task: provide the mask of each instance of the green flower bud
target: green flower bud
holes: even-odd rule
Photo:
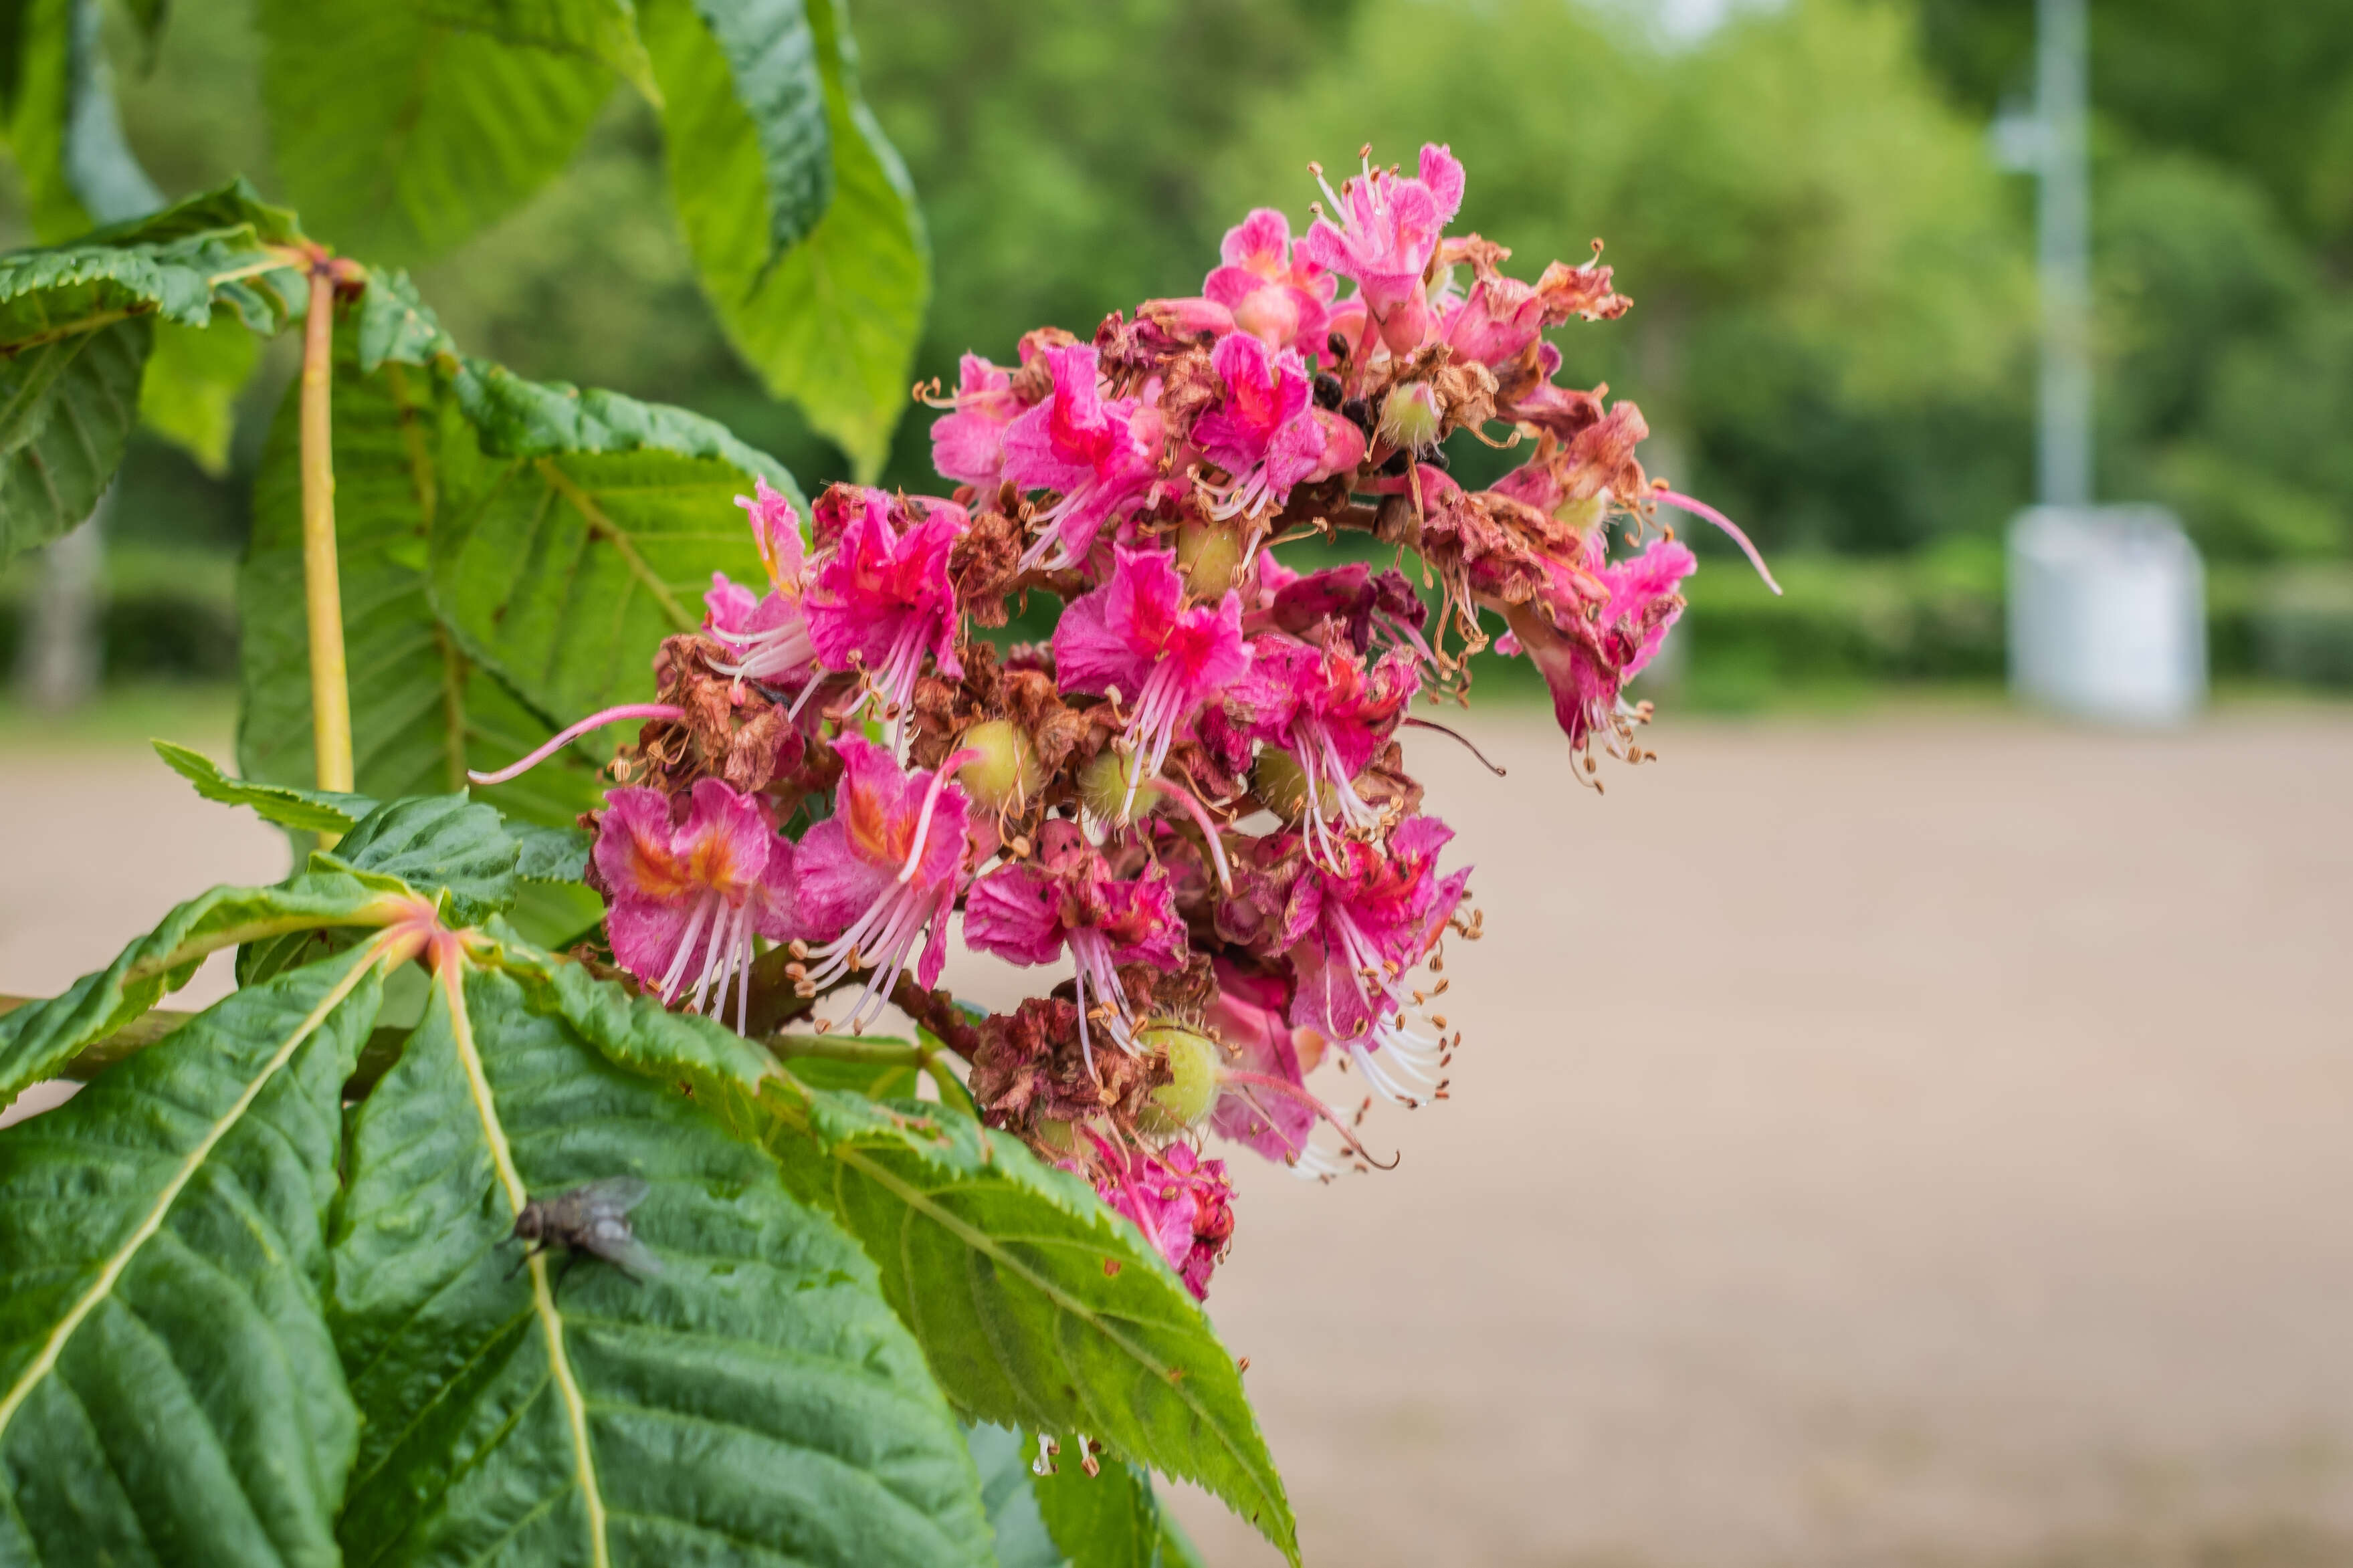
[[[1151,1090],[1149,1117],[1155,1122],[1165,1120],[1166,1125],[1147,1129],[1166,1135],[1199,1124],[1214,1109],[1219,1091],[1219,1051],[1215,1042],[1203,1033],[1171,1022],[1160,1021],[1147,1024],[1136,1031],[1135,1040],[1146,1054],[1164,1056],[1171,1074],[1170,1081]]]
[[[1394,447],[1422,452],[1435,445],[1440,437],[1442,414],[1435,389],[1427,382],[1417,382],[1394,386],[1384,401],[1379,426],[1380,437]]]
[[[1177,531],[1176,544],[1177,563],[1186,579],[1187,590],[1195,598],[1208,601],[1219,600],[1232,584],[1242,560],[1243,542],[1230,523],[1187,519]]]
[[[1330,805],[1328,787],[1313,779],[1289,753],[1271,747],[1261,752],[1252,774],[1252,787],[1259,799],[1285,821],[1297,822],[1302,818],[1312,796],[1320,816]]]
[[[1082,805],[1090,815],[1122,827],[1148,813],[1157,797],[1142,786],[1147,782],[1141,750],[1123,755],[1116,748],[1107,747],[1082,769],[1078,782]]]
[[[967,763],[956,772],[955,780],[977,805],[993,812],[1018,807],[1043,786],[1043,773],[1029,735],[1008,720],[990,720],[970,726],[958,740],[956,747],[982,752],[980,759]]]

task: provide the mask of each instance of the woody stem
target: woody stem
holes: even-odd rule
[[[349,793],[354,786],[351,714],[337,561],[330,405],[334,283],[328,263],[323,257],[312,262],[300,398],[300,439],[303,554],[317,784],[322,790]],[[336,835],[322,835],[322,845],[332,845]]]

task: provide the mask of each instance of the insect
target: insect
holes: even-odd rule
[[[510,1274],[520,1270],[532,1258],[552,1247],[563,1247],[568,1254],[559,1283],[584,1252],[596,1255],[635,1280],[661,1270],[659,1259],[634,1237],[628,1215],[649,1194],[649,1185],[641,1177],[623,1175],[597,1179],[551,1196],[528,1200],[517,1216],[511,1239],[533,1243]]]

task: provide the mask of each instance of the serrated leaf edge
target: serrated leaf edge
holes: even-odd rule
[[[92,1310],[111,1295],[134,1256],[160,1229],[174,1204],[218,1145],[294,1055],[361,983],[400,937],[389,931],[368,943],[313,1010],[305,1016],[235,1101],[186,1155],[142,1222],[100,1271],[99,1277],[59,1321],[36,1357],[0,1402],[0,1436],[35,1387],[53,1371],[68,1342]]]

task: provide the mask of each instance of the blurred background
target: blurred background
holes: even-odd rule
[[[1345,167],[1366,140],[1394,159],[1425,138],[1449,141],[1474,171],[1462,222],[1511,243],[1529,273],[1603,237],[1635,311],[1566,336],[1568,373],[1639,400],[1657,432],[1651,466],[1745,521],[1796,592],[1778,605],[1734,572],[1704,574],[1694,589],[1683,701],[1715,710],[1856,696],[1895,683],[1997,684],[2002,673],[2000,535],[2033,488],[2033,182],[1998,161],[1992,121],[2033,96],[2032,0],[1642,4],[1563,0],[867,0],[858,13],[872,100],[913,170],[931,230],[937,285],[919,373],[948,375],[966,347],[1004,357],[1020,331],[1043,321],[1086,331],[1108,310],[1198,288],[1224,227],[1258,202],[1306,217],[1309,158]],[[2337,0],[2265,6],[2260,26],[2224,0],[2144,0],[2091,8],[2099,496],[2174,508],[2207,558],[2212,668],[2223,687],[2353,688],[2353,5]],[[657,127],[634,96],[617,92],[586,151],[561,182],[419,279],[459,341],[530,375],[617,388],[711,412],[817,483],[843,473],[841,460],[733,360],[698,292],[662,187]],[[107,678],[214,679],[233,668],[227,597],[248,479],[280,381],[263,381],[219,478],[147,437],[124,474],[104,581]],[[272,190],[248,6],[226,0],[179,8],[147,73],[127,32],[114,50],[133,150],[169,194],[246,171]],[[14,648],[38,563],[19,563],[0,588],[0,648]],[[888,478],[925,485],[924,420],[903,422]],[[1455,456],[1470,474],[1497,463],[1476,447]]]
[[[1569,377],[1640,401],[1656,432],[1647,462],[1744,522],[1789,592],[1778,600],[1709,541],[1674,662],[1650,677],[1661,763],[1576,790],[1532,679],[1491,670],[1472,728],[1510,778],[1424,747],[1434,806],[1461,824],[1491,939],[1451,958],[1465,1047],[1451,1104],[1373,1124],[1407,1155],[1398,1174],[1318,1190],[1244,1170],[1241,1239],[1212,1297],[1296,1491],[1310,1562],[2309,1565],[2353,1562],[2353,1238],[2341,1214],[2353,1184],[2353,3],[2093,0],[2090,82],[2098,497],[2168,506],[2203,552],[2214,705],[2193,724],[2152,733],[2065,727],[2004,699],[2003,530],[2035,489],[2034,182],[2009,165],[1995,124],[2034,96],[2033,0],[860,0],[868,90],[922,193],[937,280],[919,374],[948,377],[967,347],[1004,359],[1021,331],[1197,289],[1224,227],[1262,202],[1305,221],[1311,157],[1337,168],[1445,140],[1471,171],[1462,224],[1511,244],[1524,275],[1602,238],[1634,311],[1564,335]],[[244,496],[289,360],[252,390],[221,473],[141,436],[90,561],[23,560],[0,577],[0,649],[18,692],[0,707],[0,991],[49,990],[103,961],[162,904],[89,876],[93,843],[172,868],[168,886],[276,876],[282,841],[185,796],[138,744],[158,733],[227,754]],[[812,490],[847,465],[731,359],[677,237],[649,112],[621,91],[565,178],[417,279],[459,342],[522,371],[701,408],[784,458]],[[178,6],[153,61],[115,39],[130,142],[170,195],[243,172],[273,190],[247,5]],[[34,668],[79,571],[97,638],[96,686],[62,713],[78,680]],[[1264,1551],[1198,1499],[1186,1514],[1213,1562],[1260,1562]],[[925,419],[908,419],[885,479],[926,489]],[[27,241],[15,192],[0,188],[0,241]],[[1451,454],[1466,479],[1501,467],[1475,446]]]

